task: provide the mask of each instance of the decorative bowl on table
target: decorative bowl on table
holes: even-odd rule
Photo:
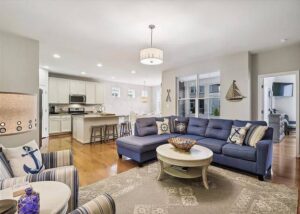
[[[178,137],[174,138],[170,138],[168,141],[168,143],[169,143],[175,147],[176,149],[181,150],[187,152],[189,152],[192,147],[196,144],[196,141],[191,139],[187,139]]]

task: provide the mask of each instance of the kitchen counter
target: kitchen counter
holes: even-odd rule
[[[123,115],[115,115],[101,114],[97,113],[95,114],[74,115],[72,115],[73,121],[73,128],[72,132],[73,134],[73,138],[80,142],[81,143],[90,143],[90,138],[92,127],[92,126],[103,125],[119,124],[123,119],[129,116]]]
[[[128,115],[122,115],[106,114],[100,114],[94,113],[96,114],[89,114],[77,115],[73,115],[73,117],[77,117],[90,118],[107,118],[118,117],[116,118],[123,117],[128,117]]]

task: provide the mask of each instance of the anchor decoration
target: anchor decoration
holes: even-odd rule
[[[23,166],[24,171],[29,174],[37,174],[43,167],[43,165],[40,160],[39,161],[37,157],[36,157],[34,153],[38,151],[38,149],[33,150],[33,148],[29,146],[23,146],[23,150],[25,151],[25,154],[22,154],[22,157],[29,156],[33,159],[36,168],[32,168],[28,167],[25,163]]]
[[[171,102],[171,98],[170,93],[171,93],[171,89],[167,89],[167,93],[166,102]]]

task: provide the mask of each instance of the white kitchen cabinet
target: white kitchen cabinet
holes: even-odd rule
[[[85,81],[74,80],[70,80],[70,94],[83,95],[85,95],[86,94]]]
[[[65,79],[58,79],[58,91],[59,103],[64,104],[68,104],[69,102],[69,80]]]
[[[49,133],[52,134],[56,134],[66,132],[71,132],[71,115],[65,115],[61,116],[49,116]]]
[[[58,103],[58,83],[57,78],[49,78],[48,87],[48,97],[49,103]]]
[[[86,104],[95,104],[96,102],[96,83],[91,82],[87,82],[85,83],[86,91]]]
[[[95,97],[96,104],[103,104],[104,102],[104,84],[100,83],[97,83],[96,86],[96,99]]]
[[[49,80],[49,87],[48,85],[49,91],[49,95],[48,100],[49,98],[49,103],[52,103],[65,104],[69,103],[69,80],[65,79],[57,78],[50,77]]]
[[[49,134],[51,134],[60,133],[61,131],[61,120],[60,116],[50,116],[49,119]]]
[[[61,132],[71,132],[71,115],[67,115],[69,116],[61,116]]]

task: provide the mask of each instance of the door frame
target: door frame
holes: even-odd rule
[[[299,94],[299,82],[300,84],[299,75],[299,70],[295,71],[282,72],[274,73],[258,75],[258,91],[257,114],[257,118],[260,119],[262,118],[261,109],[263,102],[263,93],[264,91],[262,87],[260,86],[263,84],[264,78],[271,77],[281,76],[286,75],[295,75],[296,77],[296,119],[297,117],[296,124],[296,157],[299,158],[300,156],[300,150],[299,152],[300,145],[299,138],[300,134],[299,125],[300,120],[299,109],[299,101],[300,103]]]

